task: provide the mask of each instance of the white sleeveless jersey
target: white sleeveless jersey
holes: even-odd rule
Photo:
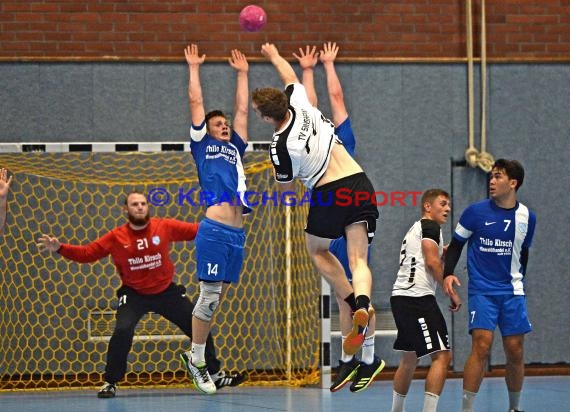
[[[272,142],[269,150],[271,160],[276,172],[275,177],[278,182],[290,182],[298,177],[308,189],[312,189],[327,169],[334,142],[339,142],[335,134],[334,124],[328,119],[316,108],[311,105],[307,97],[304,86],[298,82],[287,86],[285,92],[289,98],[289,105],[290,119],[282,128],[274,133]]]
[[[403,240],[400,255],[400,266],[394,286],[393,284],[392,296],[402,296],[419,297],[429,295],[435,295],[437,285],[437,281],[426,270],[422,249],[422,240],[427,239],[436,243],[439,249],[439,256],[442,257],[443,247],[443,239],[440,226],[435,221],[428,219],[422,219],[414,223],[414,224],[409,230]]]

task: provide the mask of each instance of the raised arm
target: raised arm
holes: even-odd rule
[[[261,51],[262,55],[266,57],[275,67],[282,81],[285,86],[292,83],[299,83],[299,80],[294,70],[290,64],[279,54],[278,50],[274,44],[266,43],[262,45]]]
[[[40,252],[50,251],[59,253],[61,256],[79,263],[89,263],[94,262],[110,254],[110,252],[102,245],[109,243],[112,235],[109,233],[98,240],[85,245],[77,245],[63,244],[55,237],[46,234],[42,234],[37,241],[37,247]]]
[[[8,173],[7,169],[3,168],[0,171],[0,235],[4,234],[4,230],[7,218],[7,200],[9,189],[13,176],[8,177]]]
[[[235,69],[237,73],[235,102],[233,128],[240,136],[245,143],[248,139],[247,127],[249,100],[248,72],[249,66],[245,55],[238,50],[235,49],[231,51],[232,57],[228,60],[231,67]]]
[[[299,54],[293,53],[293,56],[297,59],[302,70],[302,82],[305,88],[309,100],[313,107],[317,107],[318,99],[314,83],[314,68],[318,61],[318,54],[316,51],[316,45],[311,48],[308,44],[305,49],[299,47]]]
[[[205,61],[205,55],[199,56],[197,44],[193,44],[186,47],[184,51],[189,70],[189,78],[188,93],[192,125],[199,126],[205,119],[205,112],[199,72],[200,65]]]
[[[333,122],[336,128],[345,121],[348,116],[348,113],[344,101],[343,90],[335,69],[334,62],[336,59],[339,49],[336,43],[328,42],[323,45],[323,49],[319,55],[320,60],[323,65],[325,71],[327,82],[327,88],[330,102]]]

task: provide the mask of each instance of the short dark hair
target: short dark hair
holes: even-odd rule
[[[446,197],[448,199],[450,198],[449,194],[445,190],[438,188],[432,188],[425,191],[424,192],[421,199],[421,209],[422,213],[425,212],[424,205],[426,202],[431,204],[437,197],[442,196]]]
[[[252,100],[262,116],[266,116],[276,121],[280,122],[285,119],[289,105],[289,100],[286,94],[281,90],[274,88],[256,88],[252,94]]]
[[[525,173],[524,169],[522,165],[519,161],[500,158],[494,162],[492,169],[496,169],[504,171],[508,178],[517,180],[517,184],[515,188],[515,191],[522,186],[524,179]]]
[[[214,117],[221,117],[226,118],[225,114],[220,110],[214,110],[209,112],[205,115],[205,119],[206,125],[210,119]]]

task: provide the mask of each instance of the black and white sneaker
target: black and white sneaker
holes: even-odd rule
[[[240,385],[245,379],[245,375],[240,373],[234,374],[221,370],[216,373],[212,374],[211,377],[217,389],[228,386],[233,387]]]
[[[353,383],[350,387],[350,392],[359,392],[367,389],[374,379],[383,369],[385,365],[385,362],[377,356],[375,356],[373,363],[369,365],[363,362],[361,362],[356,374],[353,379]]]
[[[105,382],[98,392],[97,397],[100,398],[111,398],[115,397],[116,393],[116,388],[117,390],[116,384]]]
[[[202,362],[196,365],[193,364],[189,355],[189,353],[183,352],[180,356],[187,370],[191,376],[194,386],[201,392],[207,394],[214,394],[216,391],[216,386],[208,372],[206,363]]]
[[[354,378],[360,365],[360,361],[354,356],[349,362],[344,362],[341,360],[339,360],[339,366],[338,371],[336,377],[331,386],[330,389],[331,392],[335,392],[341,389],[349,382]]]

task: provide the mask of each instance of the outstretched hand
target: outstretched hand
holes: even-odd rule
[[[231,58],[229,58],[229,65],[237,71],[243,72],[247,72],[249,67],[249,65],[245,55],[240,51],[236,49],[232,49],[234,50],[231,50]]]
[[[293,53],[293,56],[298,60],[299,64],[302,69],[310,69],[315,67],[318,61],[318,57],[319,53],[316,50],[316,46],[312,46],[307,45],[305,49],[299,48],[299,54]]]
[[[38,240],[37,246],[39,251],[43,252],[47,250],[52,252],[56,252],[61,246],[61,244],[57,238],[44,234],[42,234]]]
[[[9,189],[11,183],[13,178],[12,174],[8,179],[8,170],[4,168],[3,168],[1,169],[0,170],[0,198],[3,198],[7,196]]]
[[[336,43],[337,42],[326,42],[328,43],[324,43],[323,48],[319,55],[320,60],[322,63],[333,62],[334,62],[338,53],[339,49],[339,48]]]
[[[261,54],[269,60],[271,60],[275,57],[279,57],[280,56],[279,52],[277,48],[274,44],[270,43],[266,43],[262,45],[261,50]]]
[[[206,55],[204,54],[200,56],[198,51],[198,47],[196,44],[192,44],[188,46],[187,46],[184,51],[185,57],[188,64],[189,65],[198,65],[202,64],[205,60]]]

